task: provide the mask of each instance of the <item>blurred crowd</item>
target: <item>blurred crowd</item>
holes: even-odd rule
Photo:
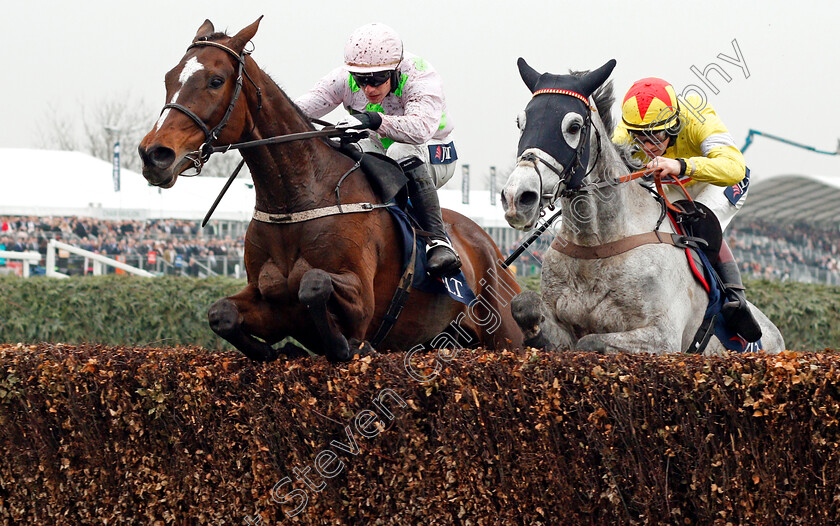
[[[771,279],[788,279],[795,264],[818,270],[836,273],[840,271],[840,230],[801,223],[785,225],[758,220],[741,221],[736,218],[727,232],[730,246],[743,254],[740,263],[742,270],[754,275]]]
[[[217,235],[212,224],[202,230],[199,221],[166,219],[134,220],[113,220],[71,217],[0,217],[0,250],[23,252],[35,251],[45,255],[48,240],[55,239],[113,258],[125,256],[135,260],[143,258],[144,263],[159,260],[173,265],[194,268],[197,259],[211,268],[223,257],[241,258],[244,252],[244,236],[234,237]],[[772,279],[788,279],[794,267],[840,273],[840,229],[804,224],[785,225],[757,220],[742,220],[736,218],[727,231],[728,240],[745,274]],[[547,233],[521,255],[515,264],[525,274],[538,273],[544,252],[550,244],[551,236]],[[526,236],[522,236],[515,244],[499,247],[505,256],[509,256]],[[0,257],[0,266],[6,264]]]
[[[202,230],[198,221],[164,219],[138,220],[111,220],[71,217],[31,217],[0,217],[0,250],[13,251],[35,251],[45,254],[49,240],[54,239],[113,258],[117,256],[140,256],[148,259],[153,252],[153,259],[160,258],[172,264],[179,258],[185,261],[196,258],[205,258],[211,262],[222,256],[240,257],[244,252],[244,236],[237,238],[216,236],[212,224]]]

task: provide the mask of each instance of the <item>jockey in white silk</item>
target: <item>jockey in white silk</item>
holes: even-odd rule
[[[444,276],[458,273],[461,262],[446,236],[436,189],[444,185],[454,175],[457,156],[451,136],[454,124],[448,116],[441,77],[428,61],[404,51],[402,42],[396,32],[386,25],[374,23],[359,27],[346,42],[343,65],[331,71],[306,93],[294,101],[309,118],[323,117],[340,104],[351,114],[337,123],[336,128],[371,130],[377,134],[388,157],[397,161],[416,156],[417,160],[407,171],[409,195],[423,229],[431,233],[427,250],[430,275]]]
[[[397,70],[399,77],[397,88],[379,104],[371,104],[344,64],[333,70],[324,77],[307,93],[297,98],[295,102],[306,115],[315,118],[322,117],[341,104],[348,112],[375,111],[382,114],[382,125],[375,131],[382,136],[393,141],[419,145],[434,139],[443,143],[451,142],[450,135],[453,129],[453,122],[446,114],[446,102],[444,96],[441,77],[428,61],[407,52]]]

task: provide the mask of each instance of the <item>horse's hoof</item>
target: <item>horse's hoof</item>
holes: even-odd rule
[[[281,353],[277,350],[266,344],[266,348],[260,353],[260,357],[257,358],[258,361],[265,363],[271,362],[276,360],[280,357]]]
[[[514,319],[527,338],[531,338],[536,337],[539,333],[539,325],[545,319],[542,314],[539,295],[535,292],[531,291],[527,291],[514,297],[511,302],[511,313]]]
[[[549,349],[549,343],[542,332],[541,332],[537,326],[534,331],[526,333],[524,330],[523,332],[524,339],[522,344],[526,347],[531,347],[537,349]]]
[[[228,339],[225,337],[233,334],[240,324],[240,315],[234,303],[226,298],[223,298],[213,303],[208,311],[208,321],[211,328],[216,334],[223,338]]]
[[[285,342],[278,350],[280,354],[288,359],[296,359],[310,356],[308,352],[301,347],[295,344],[290,342]]]
[[[328,350],[325,354],[331,363],[342,363],[350,361],[354,354],[353,350],[346,339],[341,335],[337,347]]]

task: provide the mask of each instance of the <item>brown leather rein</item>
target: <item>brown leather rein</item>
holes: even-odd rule
[[[659,174],[654,174],[654,181],[658,194],[662,197],[667,208],[672,211],[678,213],[684,213],[685,211],[673,205],[667,198],[664,193],[663,184],[667,184],[678,185],[689,202],[694,202],[685,187],[678,177],[670,174],[667,176],[674,181],[663,181]],[[644,169],[619,177],[612,181],[605,181],[591,185],[586,188],[600,188],[628,182],[653,174],[653,170]]]

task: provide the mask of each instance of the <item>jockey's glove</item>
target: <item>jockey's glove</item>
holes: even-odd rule
[[[382,117],[378,112],[366,111],[344,117],[336,123],[335,128],[340,130],[349,129],[357,129],[361,130],[365,129],[376,130],[382,125]]]

